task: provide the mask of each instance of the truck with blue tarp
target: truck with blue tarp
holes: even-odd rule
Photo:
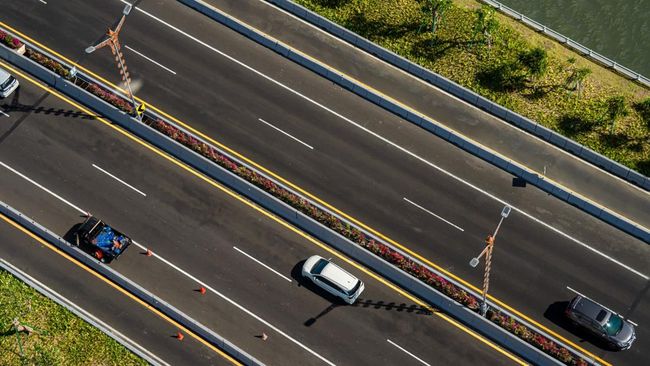
[[[132,241],[130,238],[93,216],[89,215],[76,232],[76,245],[87,251],[93,256],[104,263],[109,263],[118,257],[131,245]]]

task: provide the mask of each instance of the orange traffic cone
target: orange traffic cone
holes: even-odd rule
[[[177,332],[176,338],[180,341],[182,341],[184,339],[184,335],[179,331],[180,332]]]
[[[149,249],[148,248],[145,254],[147,255],[145,256],[149,256],[149,257],[153,255],[152,251]]]
[[[203,296],[206,292],[206,288],[202,286],[201,286],[199,290],[199,291]]]

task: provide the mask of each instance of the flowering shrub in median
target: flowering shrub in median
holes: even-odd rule
[[[60,63],[28,47],[26,50],[25,55],[34,61],[40,64],[46,68],[65,78],[69,77],[69,70]]]
[[[478,299],[444,278],[373,238],[369,238],[361,231],[309,202],[305,199],[294,194],[252,170],[231,160],[207,144],[160,119],[153,120],[149,119],[145,122],[153,128],[214,162],[260,188],[352,241],[383,259],[424,282],[458,302],[475,311],[479,308]],[[526,327],[509,316],[490,309],[487,316],[490,320],[524,340],[570,366],[588,366],[586,361],[573,355],[565,348]],[[90,84],[85,89],[103,100],[125,112],[132,114],[134,109],[130,102],[96,84]],[[28,47],[25,55],[63,77],[68,77],[69,73],[68,69],[60,63]],[[0,40],[12,48],[18,48],[23,44],[0,30]]]
[[[17,38],[15,38],[9,34],[5,32],[0,30],[0,41],[8,47],[12,49],[16,49],[22,46],[24,44]]]
[[[493,309],[489,309],[486,316],[492,321],[527,342],[549,354],[568,365],[577,366],[588,366],[588,363],[584,360],[571,354],[567,349],[559,345],[553,341],[541,335],[536,333],[523,324],[519,323],[514,319]]]

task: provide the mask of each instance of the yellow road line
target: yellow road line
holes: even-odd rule
[[[507,357],[520,364],[525,365],[526,363],[522,361],[512,354],[486,339],[477,333],[452,319],[446,315],[435,311],[429,305],[379,276],[373,272],[353,261],[307,234],[241,196],[233,191],[209,178],[140,139],[135,137],[119,127],[104,119],[97,117],[96,119],[134,141],[150,150],[191,174],[241,202],[284,227],[290,230],[326,251],[332,254],[363,272],[369,276],[417,304],[430,310],[438,316]],[[94,113],[89,110],[57,92],[41,84],[29,76],[7,64],[0,60],[0,65],[31,82],[40,88],[46,91],[68,103],[83,112],[89,114]]]
[[[381,239],[390,243],[416,258],[477,292],[482,292],[479,288],[424,257],[351,216],[345,213],[314,195],[232,149],[182,121],[138,97],[134,97],[139,101],[146,104],[150,108],[182,126],[227,152],[274,178],[331,210]],[[610,364],[590,352],[531,318],[506,304],[502,301],[488,294],[490,300],[515,314],[528,322],[586,355],[593,358],[606,366],[612,366]],[[0,21],[0,25],[8,29],[45,50],[110,86],[126,94],[125,90],[91,71],[6,24]],[[120,131],[133,140],[139,142],[140,140],[123,132],[115,126],[109,123],[110,127]],[[161,155],[177,164],[176,160],[162,153]],[[68,102],[80,108],[73,102]],[[146,146],[153,151],[152,147]]]
[[[135,296],[125,289],[104,277],[76,259],[31,232],[8,217],[0,213],[0,218],[51,250],[60,255],[79,267],[130,298],[158,316],[182,331],[188,334],[230,362],[235,365],[243,365],[221,350],[205,340],[193,332],[142,300]]]

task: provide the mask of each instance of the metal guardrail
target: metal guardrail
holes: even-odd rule
[[[93,315],[56,292],[52,290],[29,275],[0,257],[0,269],[3,269],[51,300],[60,305],[77,316],[115,340],[153,366],[169,366],[169,364],[162,360],[157,356],[128,338]]]
[[[529,361],[539,365],[562,365],[555,359],[473,311],[461,305],[435,289],[380,258],[290,206],[191,150],[179,144],[100,99],[26,58],[15,54],[0,45],[0,56],[27,70],[62,92],[110,119],[119,125],[214,179],[222,183],[298,227],[366,266],[432,305],[446,312],[479,332]],[[594,360],[568,346],[509,311],[489,302],[491,307],[525,325],[533,330],[595,365]],[[232,160],[271,180],[268,176],[225,152],[173,122],[148,110],[146,113],[152,118],[159,118],[182,131],[209,145]],[[447,277],[443,274],[396,248],[386,244],[394,250],[420,264],[477,297],[478,293]],[[126,98],[124,94],[113,89],[88,75],[79,72],[77,76]],[[351,226],[355,225],[324,207],[311,203]],[[276,181],[281,187],[311,202],[309,199]],[[31,47],[60,62],[56,57],[31,45]],[[361,230],[368,237],[374,237],[371,233]],[[44,229],[32,221],[33,227]],[[100,267],[111,271],[110,267]],[[4,208],[0,205],[0,212]]]
[[[498,11],[508,16],[521,22],[530,28],[558,41],[573,50],[601,65],[606,67],[627,78],[635,81],[647,87],[650,87],[650,78],[646,77],[641,74],[621,65],[614,61],[567,37],[561,34],[501,3],[497,1],[489,0],[477,0],[494,8]]]

